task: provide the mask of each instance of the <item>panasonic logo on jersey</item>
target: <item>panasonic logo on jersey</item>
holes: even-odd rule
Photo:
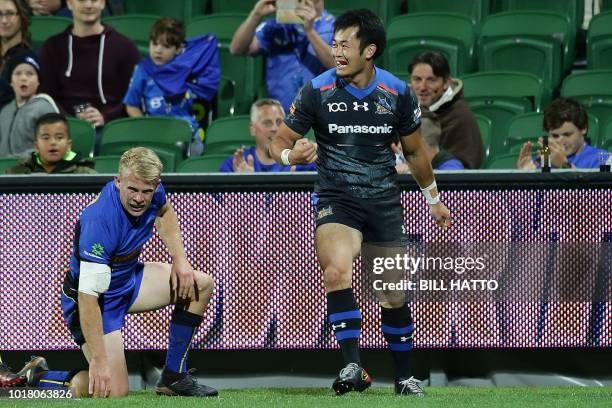
[[[359,133],[382,134],[389,134],[393,132],[393,126],[385,124],[381,126],[354,125],[348,125],[344,126],[331,123],[328,126],[328,130],[330,134],[335,133],[343,134],[352,133]]]

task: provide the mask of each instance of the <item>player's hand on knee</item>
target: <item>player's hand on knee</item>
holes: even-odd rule
[[[100,359],[92,358],[89,367],[89,396],[105,398],[110,395],[111,389],[111,375],[110,368],[107,361],[104,359]]]
[[[314,162],[317,158],[317,144],[311,141],[306,138],[298,139],[290,153],[289,158],[289,162],[292,164],[309,164]]]
[[[195,296],[195,283],[194,270],[190,263],[185,259],[181,259],[179,258],[172,264],[171,277],[172,292],[176,293],[178,299],[193,299]]]
[[[444,229],[448,228],[451,223],[450,213],[449,211],[442,202],[437,202],[439,203],[430,206],[430,211],[434,218],[437,225]]]

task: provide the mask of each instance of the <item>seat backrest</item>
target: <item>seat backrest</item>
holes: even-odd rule
[[[513,154],[505,154],[499,155],[492,157],[490,161],[485,168],[489,169],[517,169],[516,165],[518,158],[517,154],[511,153]]]
[[[134,42],[138,49],[141,55],[148,55],[149,37],[151,28],[156,21],[162,17],[160,15],[142,14],[129,14],[127,15],[118,15],[106,17],[103,20],[104,23],[110,25],[119,32]]]
[[[533,11],[510,11],[491,15],[484,19],[481,29],[481,44],[488,39],[508,37],[516,40],[522,38],[535,38],[560,44],[563,55],[563,63],[565,68],[569,69],[573,62],[574,57],[575,35],[575,27],[572,25],[567,17],[553,12],[535,10]]]
[[[32,16],[30,28],[31,36],[31,44],[34,49],[38,49],[49,37],[57,34],[63,31],[72,24],[72,20],[66,17],[46,16]]]
[[[600,144],[603,148],[604,145],[608,150],[612,145],[612,115],[605,123],[602,127],[602,131],[600,133],[602,137],[601,138]]]
[[[90,122],[72,117],[67,118],[72,144],[72,150],[79,153],[84,157],[93,157],[93,153],[96,139],[96,131],[94,127]]]
[[[408,13],[423,12],[447,12],[463,14],[469,17],[475,24],[479,25],[484,16],[489,15],[489,0],[463,0],[459,1],[455,0],[410,0],[408,3]]]
[[[254,140],[252,136],[250,136],[250,115],[237,115],[215,119],[209,126],[207,130],[205,142],[207,146],[214,143],[240,142],[247,141],[251,144],[254,144]]]
[[[508,128],[508,132],[506,138],[506,145],[511,148],[514,146],[519,145],[529,140],[535,143],[539,137],[544,135],[546,133],[543,129],[543,121],[544,115],[540,112],[531,112],[515,116],[509,121]]]
[[[122,155],[107,155],[105,156],[96,156],[94,159],[95,168],[96,172],[101,173],[108,173],[117,174],[120,160]]]
[[[612,11],[602,13],[598,14],[593,17],[589,25],[587,37],[587,55],[588,69],[608,69],[612,68]]]
[[[491,119],[484,115],[480,114],[474,114],[477,123],[480,131],[481,138],[485,151],[485,162],[489,159],[490,153],[490,147],[492,135],[493,125]]]
[[[462,43],[468,51],[473,50],[475,42],[475,31],[474,24],[470,18],[464,15],[453,13],[429,13],[424,12],[420,13],[406,14],[394,17],[389,23],[387,27],[387,40],[389,44],[401,41],[408,38],[421,38],[425,37],[453,39]],[[439,28],[444,26],[444,31]]]
[[[601,11],[608,11],[612,10],[612,0],[602,0],[601,5]]]
[[[612,70],[593,70],[589,71],[576,72],[569,75],[563,81],[561,89],[561,96],[568,97],[596,96],[601,96],[612,101],[612,86],[608,86],[612,83]]]
[[[190,173],[213,172],[218,172],[221,165],[229,156],[225,154],[205,154],[205,155],[197,157],[190,158],[180,163],[177,169],[177,172],[182,173]]]
[[[263,66],[261,58],[255,58],[248,56],[239,56],[230,54],[228,46],[220,46],[220,55],[221,71],[225,77],[229,78],[235,82],[235,88],[237,92],[235,95],[235,114],[245,114],[249,112],[250,108],[256,97],[259,86],[263,81]]]
[[[226,13],[235,12],[249,14],[258,0],[210,0],[212,7],[212,14],[222,13]]]
[[[581,28],[584,18],[584,0],[506,0],[505,10],[509,11],[514,10],[540,10],[559,13],[558,14],[568,17],[575,29]]]
[[[192,136],[192,131],[190,126],[187,121],[181,119],[170,117],[165,117],[154,116],[150,117],[125,118],[112,121],[105,125],[102,136],[101,146],[106,144],[128,142],[137,144],[140,143],[152,143],[162,145],[169,145],[174,146],[181,145],[185,147],[191,142]]]
[[[492,71],[488,72],[482,72],[466,75],[461,78],[463,82],[463,90],[465,98],[476,97],[488,98],[503,97],[518,98],[527,97],[532,99],[534,104],[534,109],[541,110],[548,101],[548,97],[544,92],[542,81],[534,75],[529,73],[509,71]]]
[[[4,174],[5,174],[5,170],[11,167],[18,165],[21,159],[22,158],[14,157],[0,157],[0,176]]]
[[[186,36],[189,38],[206,34],[211,32],[215,34],[219,43],[222,44],[229,45],[236,30],[247,17],[248,15],[243,13],[234,12],[230,13],[221,13],[209,15],[201,15],[190,20],[186,27]]]
[[[376,13],[384,24],[395,14],[392,10],[400,8],[397,0],[379,0],[375,1],[367,0],[325,0],[325,8],[333,15],[338,16],[349,10],[366,8],[371,10]]]
[[[192,16],[203,14],[206,10],[207,4],[210,0],[182,0],[178,1],[160,0],[134,0],[125,2],[125,14],[151,14],[172,17],[181,21],[188,22]]]

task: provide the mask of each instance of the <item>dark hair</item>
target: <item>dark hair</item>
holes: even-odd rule
[[[378,48],[372,58],[375,59],[382,54],[386,46],[386,35],[383,24],[378,16],[372,11],[368,9],[349,10],[337,17],[334,23],[334,35],[337,31],[355,27],[359,28],[356,36],[360,41],[360,55],[368,45],[373,44]]]
[[[554,100],[551,104],[546,107],[544,111],[543,128],[547,132],[551,130],[559,128],[566,122],[572,122],[578,129],[583,130],[588,129],[588,116],[586,110],[583,105],[575,100],[567,98],[559,98]]]
[[[425,51],[414,56],[412,60],[408,66],[408,71],[410,75],[417,64],[427,64],[431,66],[433,73],[436,77],[441,77],[447,80],[450,76],[450,67],[448,61],[444,55],[439,52],[435,51]]]
[[[51,112],[52,113],[47,113],[41,116],[36,120],[35,127],[36,136],[38,136],[39,130],[43,125],[59,123],[64,123],[65,127],[66,125],[68,139],[71,139],[70,132],[70,128],[67,119],[64,115],[59,113]]]
[[[185,28],[183,23],[176,19],[169,17],[165,17],[156,21],[151,28],[149,39],[156,42],[162,37],[165,36],[166,43],[170,46],[181,47],[185,39]]]
[[[32,14],[31,9],[27,3],[27,0],[10,0],[14,5],[16,9],[18,16],[20,20],[20,31],[23,44],[29,44],[31,39],[31,35],[30,28],[31,18]],[[0,46],[0,51],[4,51],[1,45]]]

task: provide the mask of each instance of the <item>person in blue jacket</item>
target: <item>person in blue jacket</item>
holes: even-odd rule
[[[130,117],[139,117],[144,115],[159,116],[172,116],[186,120],[192,128],[193,136],[189,152],[190,156],[200,155],[203,150],[202,136],[198,123],[190,110],[195,98],[211,101],[217,92],[221,73],[217,40],[213,33],[194,38],[185,41],[185,29],[183,23],[173,18],[166,17],[154,22],[150,33],[149,56],[136,66],[123,102]]]
[[[588,128],[588,116],[586,110],[582,104],[570,98],[557,98],[544,111],[543,129],[548,133],[549,137],[548,141],[550,150],[550,167],[555,168],[577,169],[588,168],[598,168],[600,164],[607,161],[609,154],[606,150],[591,146],[586,139]],[[522,146],[517,163],[517,168],[526,170],[540,168],[540,163],[539,157],[532,158],[531,154],[533,143],[529,141]],[[537,143],[541,146],[542,142],[540,139]]]
[[[262,22],[263,18],[277,11],[276,0],[260,0],[255,3],[251,12],[234,34],[230,46],[230,52],[235,55],[266,55],[266,77],[267,91],[269,96],[280,101],[283,107],[287,111],[300,88],[316,76],[335,66],[330,50],[332,40],[334,17],[325,10],[323,0],[301,0],[295,10],[295,14],[303,20],[303,24],[285,24],[277,22],[273,17]]]
[[[276,162],[269,154],[268,149],[268,145],[276,134],[285,116],[285,113],[280,102],[273,99],[261,99],[252,104],[250,114],[251,118],[250,131],[255,140],[255,146],[240,148],[231,156],[226,159],[220,167],[220,172],[277,172],[300,171],[316,171],[316,166],[314,163],[306,165],[285,166]]]

